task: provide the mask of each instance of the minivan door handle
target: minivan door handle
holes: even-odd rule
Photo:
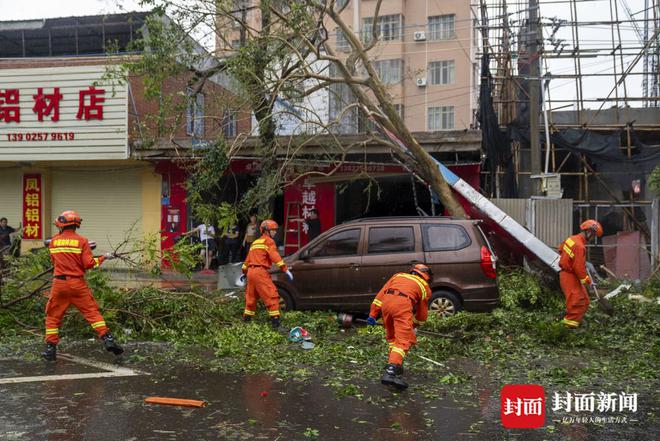
[[[357,271],[358,269],[359,271],[359,265],[356,263],[348,263],[348,266],[353,269]]]

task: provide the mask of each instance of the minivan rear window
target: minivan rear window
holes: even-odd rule
[[[471,240],[468,234],[462,226],[450,224],[426,224],[422,226],[423,238],[423,242],[425,251],[453,251],[462,249],[467,247],[471,244]]]
[[[410,252],[414,251],[414,232],[412,227],[372,227],[369,231],[368,254],[383,253]]]
[[[311,250],[310,256],[315,257],[343,256],[344,255],[356,255],[358,252],[358,247],[360,236],[360,229],[351,229],[349,230],[345,230],[332,235]]]

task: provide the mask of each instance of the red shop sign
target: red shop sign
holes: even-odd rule
[[[23,178],[23,239],[36,240],[41,239],[43,234],[42,229],[43,224],[42,219],[42,182],[40,174],[25,174]]]

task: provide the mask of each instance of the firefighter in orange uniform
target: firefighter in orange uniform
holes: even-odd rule
[[[55,361],[57,353],[57,346],[59,342],[59,329],[63,316],[72,303],[80,311],[103,342],[106,349],[116,355],[123,353],[123,349],[116,343],[99,311],[99,307],[86,283],[84,276],[86,270],[97,267],[105,260],[114,258],[110,252],[97,258],[93,257],[88,240],[84,237],[77,234],[75,229],[79,228],[82,220],[76,212],[68,210],[56,218],[55,224],[60,230],[60,234],[55,235],[49,243],[49,250],[54,269],[54,277],[46,310],[45,330],[46,350],[41,354],[47,361]]]
[[[429,267],[423,264],[414,264],[409,273],[398,273],[391,277],[378,293],[372,303],[367,323],[375,326],[377,317],[381,312],[386,334],[386,339],[389,345],[389,359],[381,379],[382,384],[394,386],[399,389],[404,389],[409,386],[400,378],[403,373],[403,360],[412,345],[416,344],[416,333],[414,329],[426,321],[428,314],[428,303],[431,292],[429,283],[434,277]]]
[[[250,321],[256,312],[257,302],[260,297],[268,311],[272,326],[276,329],[280,326],[279,296],[276,288],[271,279],[269,271],[273,263],[281,269],[293,281],[293,276],[277,251],[277,247],[273,238],[277,234],[278,224],[272,220],[265,220],[260,224],[261,237],[252,242],[246,259],[242,266],[243,279],[247,278],[247,284],[245,296],[245,307],[243,315],[244,321]]]
[[[560,274],[560,285],[566,300],[566,314],[562,321],[565,326],[572,329],[578,328],[590,304],[586,286],[591,286],[593,282],[587,273],[586,264],[586,244],[596,237],[601,237],[603,233],[602,226],[597,221],[589,219],[583,222],[580,226],[581,232],[566,239],[559,247],[560,257],[559,265],[561,269]]]

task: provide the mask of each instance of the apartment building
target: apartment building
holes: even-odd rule
[[[388,86],[394,102],[400,110],[409,128],[416,132],[472,128],[478,81],[476,66],[473,62],[477,44],[475,22],[469,0],[382,0],[376,32],[380,41],[371,51],[376,60],[376,68],[380,77]],[[342,8],[341,17],[364,42],[373,36],[376,0],[338,0],[335,7]],[[259,28],[259,11],[251,8],[258,0],[234,0],[235,15],[246,20],[250,25]],[[337,117],[350,97],[339,85],[333,92],[327,95],[330,119]],[[327,27],[336,50],[347,54],[350,50],[346,36],[329,21]],[[363,123],[348,115],[342,125],[347,133],[361,130]],[[240,30],[230,27],[225,39],[235,47],[240,47]]]

